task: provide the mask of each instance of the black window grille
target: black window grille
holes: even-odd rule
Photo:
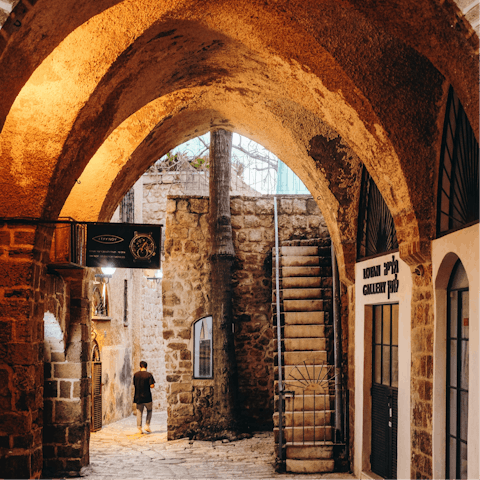
[[[447,104],[441,151],[437,205],[437,236],[443,235],[478,222],[479,218],[479,147],[470,124],[463,108],[452,87],[450,87]]]
[[[364,166],[362,174],[362,181],[358,220],[357,259],[362,259],[394,251],[398,249],[398,243],[393,218],[384,200],[375,183]]]

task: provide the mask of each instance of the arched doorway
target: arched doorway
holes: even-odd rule
[[[469,374],[469,285],[467,275],[462,263],[458,260],[451,275],[447,291],[447,350],[446,359],[447,363],[446,388],[446,466],[447,478],[467,478],[467,447],[468,425],[468,396]]]

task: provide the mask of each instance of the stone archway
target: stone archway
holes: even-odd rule
[[[355,244],[355,208],[358,196],[357,171],[365,163],[394,217],[402,256],[409,264],[429,263],[430,241],[433,235],[435,194],[435,167],[438,155],[440,109],[447,83],[454,84],[478,138],[478,36],[472,33],[452,3],[401,1],[381,7],[372,2],[283,2],[270,5],[258,2],[205,2],[200,10],[197,2],[185,0],[167,5],[152,1],[88,1],[80,10],[69,0],[42,2],[20,2],[1,32],[0,45],[0,127],[0,171],[3,193],[0,217],[23,218],[23,223],[2,223],[2,338],[10,345],[1,369],[5,382],[5,412],[11,412],[21,430],[17,436],[10,420],[5,420],[8,448],[16,448],[2,470],[14,473],[20,464],[26,476],[38,476],[41,469],[41,346],[50,231],[29,219],[55,220],[69,209],[82,174],[91,176],[79,185],[88,188],[77,220],[108,218],[119,199],[153,160],[188,137],[217,126],[237,130],[262,143],[286,161],[310,189],[326,217],[338,253],[342,280],[352,287]],[[74,307],[79,316],[85,305],[87,296],[77,278]],[[24,404],[18,404],[15,394],[25,391],[25,371],[39,394],[27,389]],[[103,150],[116,157],[107,166],[96,164]],[[99,182],[103,193],[94,192]],[[424,280],[430,290],[431,277]]]

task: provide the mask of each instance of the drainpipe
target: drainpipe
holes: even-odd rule
[[[282,396],[283,392],[282,357],[281,344],[281,322],[280,299],[279,272],[279,250],[278,227],[277,198],[274,196],[274,209],[275,231],[275,243],[276,265],[276,305],[277,327],[278,377],[278,385],[279,401],[278,405],[279,421],[278,425],[279,427],[279,459],[280,463],[283,463],[283,400]]]
[[[343,430],[342,425],[342,371],[341,365],[342,361],[341,340],[341,328],[340,305],[340,291],[338,271],[334,245],[332,241],[331,245],[332,267],[333,299],[333,320],[334,342],[334,356],[335,378],[335,438],[337,442],[342,440],[342,434]]]

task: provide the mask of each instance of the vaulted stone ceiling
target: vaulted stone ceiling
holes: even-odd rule
[[[422,259],[432,236],[435,200],[435,176],[441,132],[441,122],[447,87],[452,83],[478,133],[478,36],[458,8],[451,2],[400,0],[382,3],[362,0],[284,1],[102,0],[21,0],[0,32],[0,157],[0,176],[4,195],[0,215],[57,218],[61,213],[82,220],[107,220],[122,196],[148,166],[174,146],[216,127],[230,128],[259,142],[282,159],[299,175],[322,209],[344,265],[354,259],[360,171],[362,164],[366,165],[394,216],[402,254],[413,263]]]

